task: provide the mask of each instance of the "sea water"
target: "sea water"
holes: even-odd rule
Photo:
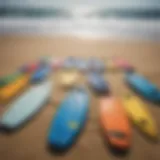
[[[23,3],[18,0],[13,1],[9,0],[4,3],[0,2],[0,34],[15,34],[48,35],[73,35],[81,37],[90,37],[117,38],[143,39],[150,40],[160,40],[160,5],[157,0],[142,0],[141,3],[130,0],[121,2],[117,0],[112,2],[113,1],[107,1],[102,0],[98,1],[94,0],[92,2],[88,0],[84,4],[84,0],[80,1],[76,0],[80,3],[76,3],[72,0],[61,1],[63,0],[55,1],[49,1],[51,0],[43,1],[43,0],[38,3],[34,0],[28,0]]]

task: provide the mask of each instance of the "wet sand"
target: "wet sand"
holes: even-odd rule
[[[59,154],[51,153],[47,147],[46,137],[47,135],[49,125],[52,118],[56,111],[57,105],[52,99],[56,97],[61,100],[65,94],[65,92],[56,87],[56,80],[55,82],[55,86],[53,90],[53,95],[51,99],[51,104],[47,105],[37,116],[24,127],[13,133],[0,133],[0,159],[3,160],[52,160],[50,159],[59,160],[114,160],[122,159],[127,160],[160,160],[160,147],[159,143],[155,143],[140,134],[138,130],[133,126],[133,132],[132,145],[130,151],[125,155],[121,155],[121,156],[111,152],[108,147],[104,144],[104,140],[100,130],[99,119],[99,106],[98,97],[92,93],[91,96],[92,101],[90,107],[89,117],[85,128],[79,137],[77,141],[69,151],[64,154]],[[133,64],[138,72],[144,75],[157,85],[160,89],[160,43],[156,42],[134,42],[101,40],[81,39],[73,37],[55,37],[51,38],[47,37],[18,37],[15,36],[11,37],[0,37],[0,75],[2,75],[13,72],[18,67],[27,62],[30,62],[36,60],[41,56],[52,55],[54,56],[65,57],[70,55],[82,57],[86,57],[95,56],[108,59],[115,56],[119,56],[123,57]],[[113,94],[121,97],[128,89],[123,82],[123,73],[113,73],[108,71],[106,73],[106,77],[111,85]],[[151,103],[144,100],[146,103],[150,112],[153,116],[160,133],[160,106]],[[1,108],[1,115],[7,108],[7,106]],[[54,79],[54,74],[52,78]]]

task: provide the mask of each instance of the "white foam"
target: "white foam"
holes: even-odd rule
[[[114,18],[100,19],[84,19],[86,18],[78,19],[68,19],[36,18],[37,19],[31,18],[0,18],[0,34],[22,34],[27,35],[25,34],[36,35],[73,35],[81,37],[90,37],[95,38],[93,37],[118,38],[126,38],[133,39],[131,38],[158,40],[160,39],[160,20],[153,20],[131,19]]]

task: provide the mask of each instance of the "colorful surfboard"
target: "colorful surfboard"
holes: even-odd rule
[[[23,76],[12,83],[4,87],[0,90],[0,102],[6,102],[15,96],[19,92],[27,86],[29,79],[30,76],[27,74],[28,75],[23,75]]]
[[[64,61],[63,59],[57,58],[51,58],[53,59],[49,60],[49,64],[51,65],[51,69],[52,68],[55,70],[61,69],[63,65]]]
[[[76,67],[79,71],[83,72],[87,72],[88,70],[88,62],[84,59],[79,59],[81,58],[77,59],[76,63]]]
[[[97,73],[90,73],[88,77],[88,82],[91,87],[91,89],[92,87],[94,91],[98,93],[108,93],[109,91],[109,87],[103,76]]]
[[[126,111],[128,115],[128,116],[139,129],[143,132],[149,136],[153,138],[157,138],[157,130],[154,122],[151,116],[146,108],[140,99],[135,96],[128,94],[127,96],[123,97],[123,103]]]
[[[105,71],[105,66],[102,60],[101,60],[97,58],[90,58],[88,61],[88,67],[89,71],[101,73]]]
[[[147,99],[154,102],[160,102],[160,92],[158,88],[153,84],[146,79],[142,76],[138,74],[134,73],[126,73],[125,78],[126,82],[128,83],[131,88],[132,88],[137,92]]]
[[[68,95],[62,102],[59,107],[59,108],[52,121],[51,124],[49,131],[48,140],[49,145],[56,149],[60,150],[64,150],[71,146],[72,145],[76,138],[78,134],[84,125],[85,122],[87,118],[88,112],[89,102],[89,98],[87,92],[82,88],[76,88],[68,94]]]
[[[135,71],[134,70],[133,66],[128,62],[125,60],[121,58],[118,58],[114,59],[114,62],[117,67],[118,68],[119,68],[124,71],[131,72]]]
[[[31,73],[37,70],[40,66],[41,65],[37,62],[38,63],[33,63],[25,65],[20,68],[20,71],[24,73]]]
[[[25,74],[31,73],[36,70],[38,69],[39,65],[38,63],[31,63],[33,64],[28,64],[23,66],[15,72],[6,76],[1,78],[0,81],[0,88],[1,88],[7,85],[12,83],[20,78]]]
[[[115,148],[122,149],[127,149],[130,147],[131,139],[131,128],[126,114],[122,104],[120,100],[113,97],[104,97],[100,99],[100,120],[102,128],[106,137],[105,137],[109,142],[109,144]]]
[[[73,69],[66,69],[64,70],[59,73],[59,78],[58,76],[59,79],[58,80],[61,86],[65,87],[69,87],[74,86],[78,79],[79,75],[77,71]]]
[[[46,77],[47,79],[47,77],[49,74],[51,70],[50,66],[49,66],[45,64],[43,65],[41,65],[39,69],[36,71],[35,72],[32,76],[30,81],[32,82],[30,83],[35,83],[43,81]]]
[[[72,69],[76,67],[76,58],[71,56],[69,57],[64,60],[63,67],[65,69]]]
[[[1,78],[0,81],[0,88],[1,88],[15,81],[22,76],[22,73],[19,71],[17,71],[11,74]]]
[[[15,129],[17,128],[33,117],[45,104],[49,98],[52,88],[52,83],[50,82],[44,82],[40,84],[38,84],[32,87],[22,95],[15,100],[14,102],[9,105],[9,109],[2,115],[2,117],[0,121],[0,125],[5,128],[10,129]]]

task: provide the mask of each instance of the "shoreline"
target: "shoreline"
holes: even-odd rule
[[[99,19],[71,19],[73,20],[66,19],[62,19],[40,18],[36,19],[34,18],[0,18],[0,35],[24,35],[28,35],[33,36],[31,35],[40,36],[76,36],[82,38],[108,39],[131,40],[144,40],[155,41],[160,40],[160,20],[136,20],[113,18],[109,18],[105,20]]]

